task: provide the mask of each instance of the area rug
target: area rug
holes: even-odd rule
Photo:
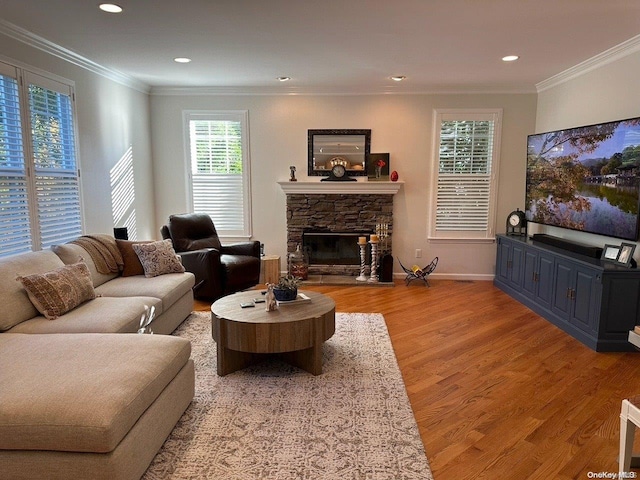
[[[173,334],[190,339],[196,370],[196,389],[195,398],[155,458],[143,478],[147,480],[166,479],[197,479],[270,480],[315,479],[420,480],[433,479],[382,314],[336,314],[336,334],[323,346],[323,374],[316,377],[274,358],[224,377],[216,375],[216,346],[211,337],[211,322],[209,312],[195,312]]]

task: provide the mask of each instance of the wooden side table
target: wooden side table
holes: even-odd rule
[[[261,257],[261,268],[260,283],[278,283],[280,276],[280,256],[276,255],[266,255]]]

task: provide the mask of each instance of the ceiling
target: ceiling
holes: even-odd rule
[[[212,87],[235,92],[366,93],[481,92],[536,92],[536,85],[640,34],[640,0],[181,0],[111,0],[125,10],[119,14],[108,14],[97,9],[99,0],[0,0],[0,33],[70,51],[73,55],[152,87]],[[521,56],[517,62],[505,63],[500,58],[511,53]],[[174,57],[191,57],[192,63],[176,64]],[[408,77],[400,83],[389,79],[392,74]],[[278,82],[278,76],[292,77],[289,82]]]

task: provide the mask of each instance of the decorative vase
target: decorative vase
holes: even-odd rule
[[[308,275],[309,266],[308,255],[302,249],[300,244],[298,244],[295,252],[289,254],[289,275],[290,275],[301,280],[308,280]]]
[[[276,300],[281,301],[291,301],[296,299],[297,295],[297,289],[284,289],[276,287],[273,290],[274,295]]]
[[[392,255],[388,253],[384,253],[380,258],[380,280],[383,282],[393,282],[393,259]]]
[[[394,172],[393,170],[390,175],[390,179],[393,183],[394,182],[398,181],[399,177],[398,172],[394,170]]]
[[[139,334],[153,334],[153,332],[149,326],[154,319],[155,307],[153,306],[149,309],[145,304],[145,311],[141,317],[139,328],[137,332]]]

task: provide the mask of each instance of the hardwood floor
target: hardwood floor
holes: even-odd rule
[[[595,353],[495,287],[490,282],[431,281],[430,289],[415,283],[407,287],[400,281],[393,287],[307,286],[303,288],[329,295],[335,300],[338,312],[380,312],[384,315],[435,480],[462,479],[577,479],[598,478],[588,473],[617,472],[620,403],[622,399],[640,393],[640,353]],[[209,304],[196,302],[196,310],[208,310]]]

